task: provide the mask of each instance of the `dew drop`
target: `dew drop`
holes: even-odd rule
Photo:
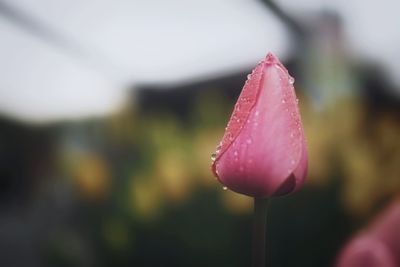
[[[216,153],[218,153],[221,149],[222,146],[220,142],[216,147]]]
[[[228,189],[225,185],[222,189],[225,191]]]
[[[283,104],[286,103],[285,99],[281,99],[283,100],[281,101]]]
[[[289,83],[292,84],[294,84],[295,80],[293,77],[290,77],[289,79]]]
[[[216,160],[216,155],[217,157],[216,153],[212,153],[214,154],[211,154],[211,160],[214,161]]]

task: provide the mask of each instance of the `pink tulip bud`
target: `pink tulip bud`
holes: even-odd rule
[[[391,267],[400,266],[400,198],[399,198],[393,202],[363,233],[355,238],[347,245],[339,256],[338,267]]]
[[[263,61],[259,63],[249,76],[238,99],[222,140],[213,157],[212,170],[222,184],[233,191],[255,197],[270,197],[288,194],[299,189],[303,183],[307,172],[308,157],[298,105],[293,85],[294,81],[286,69],[273,54],[269,53]]]

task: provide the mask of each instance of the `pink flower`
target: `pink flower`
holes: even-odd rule
[[[222,184],[233,191],[255,197],[269,197],[283,195],[296,191],[300,188],[304,181],[307,171],[308,156],[296,97],[293,85],[294,80],[288,73],[286,69],[273,54],[269,53],[263,61],[259,63],[249,76],[238,99],[222,140],[213,157],[212,170]]]
[[[394,260],[389,250],[385,244],[378,239],[372,236],[366,234],[360,236],[356,238],[348,244],[341,254],[340,258],[338,262],[337,267],[396,267]]]
[[[349,242],[339,256],[337,267],[391,267],[400,266],[400,198],[398,198],[381,214],[369,228]]]

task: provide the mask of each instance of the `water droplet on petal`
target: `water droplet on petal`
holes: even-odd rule
[[[285,99],[281,99],[283,100],[281,101],[283,104],[286,103]]]
[[[216,155],[217,157],[216,153],[212,153],[214,154],[211,154],[211,160],[214,161],[216,160]]]
[[[290,77],[289,79],[289,83],[292,84],[294,84],[295,80],[293,77]]]
[[[220,142],[216,147],[216,153],[218,153],[221,149],[222,146]]]
[[[228,189],[225,185],[222,189],[225,191]]]

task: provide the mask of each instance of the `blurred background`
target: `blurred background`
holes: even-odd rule
[[[210,172],[210,156],[221,138],[231,111],[249,72],[270,51],[278,56],[296,79],[295,83],[309,150],[309,173],[306,185],[299,193],[271,200],[268,218],[268,260],[271,266],[332,266],[338,252],[348,239],[367,224],[400,190],[400,31],[399,2],[394,0],[373,1],[269,0],[149,0],[92,0],[0,0],[0,266],[250,266],[251,253],[252,199],[223,189]]]

